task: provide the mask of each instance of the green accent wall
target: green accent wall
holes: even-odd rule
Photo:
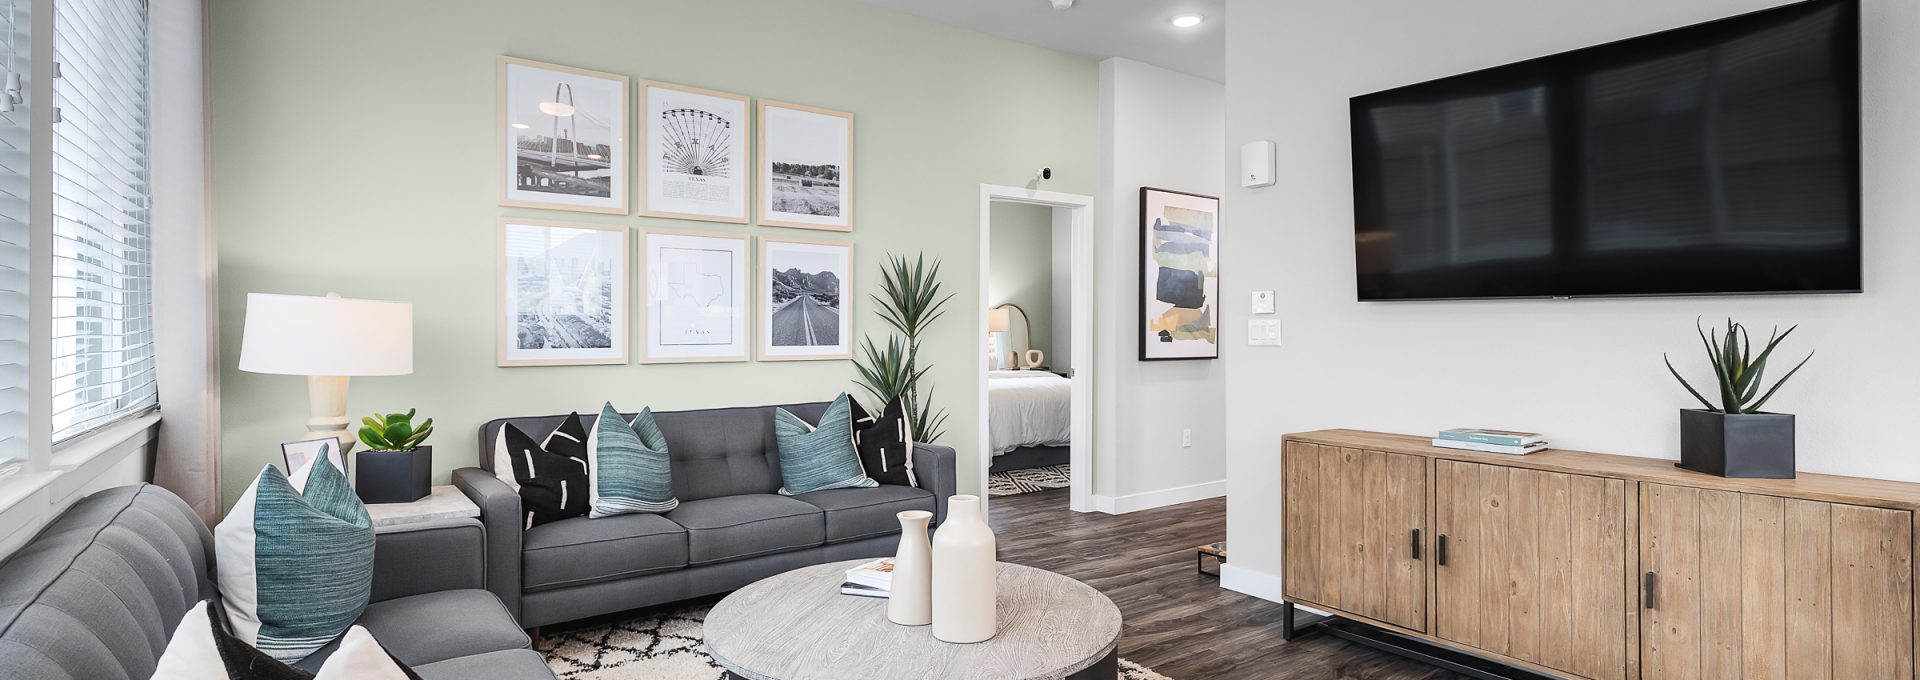
[[[1055,356],[1051,342],[1053,273],[1052,252],[1052,207],[995,201],[990,212],[989,307],[1005,303],[1015,304],[1025,311],[1030,321],[1030,347],[1042,351],[1049,357]]]
[[[841,110],[855,113],[855,336],[885,332],[870,300],[884,253],[922,253],[945,260],[942,275],[953,305],[923,346],[938,404],[953,413],[942,442],[958,449],[962,492],[976,492],[975,368],[980,347],[970,312],[979,309],[978,184],[1024,185],[1041,165],[1057,171],[1044,189],[1091,195],[1098,191],[1098,71],[1091,60],[990,37],[850,0],[711,0],[707,2],[370,0],[212,0],[212,172],[219,264],[223,486],[230,504],[264,464],[281,462],[279,443],[302,438],[307,400],[303,378],[238,372],[245,295],[251,291],[411,301],[415,317],[415,371],[411,376],[356,378],[347,404],[350,417],[414,407],[435,420],[435,481],[477,461],[477,428],[488,418],[594,410],[607,399],[623,410],[667,410],[825,400],[855,388],[850,361],[505,368],[495,367],[495,232],[502,216],[757,234],[844,239],[828,232],[498,207],[496,59],[502,54]]]

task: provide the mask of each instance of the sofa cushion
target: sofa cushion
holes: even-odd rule
[[[887,484],[872,488],[829,489],[793,496],[824,511],[826,543],[838,543],[899,532],[898,512],[912,510],[935,511],[935,499],[931,492],[915,487]]]
[[[777,490],[780,495],[795,495],[823,489],[840,488],[872,487],[878,484],[866,475],[855,446],[850,396],[843,392],[832,403],[815,425],[783,409],[775,408],[774,422],[783,485]]]
[[[399,598],[370,604],[355,624],[362,626],[396,659],[417,671],[424,665],[457,658],[498,651],[530,648],[530,640],[496,596],[484,589],[442,591]],[[338,639],[293,666],[315,672],[339,646]],[[488,674],[484,677],[518,677],[505,674]]]
[[[655,423],[650,409],[644,409],[631,421],[624,420],[609,401],[590,432],[588,443],[591,498],[588,516],[595,519],[630,513],[660,513],[672,510],[679,503],[673,494],[668,443]]]
[[[455,680],[500,679],[528,680],[554,677],[542,654],[529,650],[517,649],[467,656],[412,668],[424,680]]]
[[[687,531],[674,522],[655,514],[627,514],[597,519],[578,517],[537,526],[525,532],[523,540],[523,588],[527,592],[619,579],[686,567],[688,560]]]
[[[236,637],[286,664],[301,660],[346,631],[370,600],[376,536],[369,513],[340,470],[331,465],[307,465],[289,479],[276,467],[267,464],[214,532],[218,569],[214,571],[228,622]]]
[[[696,566],[816,546],[824,542],[825,528],[823,512],[817,506],[795,499],[772,494],[751,494],[686,501],[664,516],[687,529],[688,564]]]

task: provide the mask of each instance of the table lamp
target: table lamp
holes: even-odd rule
[[[311,439],[338,437],[345,454],[357,443],[344,410],[351,376],[403,375],[413,373],[412,318],[410,303],[342,298],[333,292],[324,297],[250,293],[247,300],[239,370],[255,373],[308,376],[309,417],[305,423]]]
[[[990,362],[990,368],[1001,368],[1001,355],[998,345],[998,333],[1010,333],[1011,321],[1011,309],[1004,306],[997,306],[989,310],[989,336],[988,340],[989,354],[992,358]]]

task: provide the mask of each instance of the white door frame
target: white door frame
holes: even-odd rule
[[[979,303],[976,310],[977,340],[983,350],[975,352],[978,365],[977,408],[979,465],[975,471],[983,505],[987,503],[987,472],[992,460],[988,420],[987,356],[983,345],[989,329],[987,303],[989,299],[991,208],[995,201],[1061,208],[1071,210],[1070,253],[1071,308],[1070,313],[1071,350],[1069,372],[1071,379],[1070,509],[1075,512],[1091,512],[1093,460],[1092,396],[1093,312],[1093,197],[1010,186],[981,184],[979,209],[980,235]]]

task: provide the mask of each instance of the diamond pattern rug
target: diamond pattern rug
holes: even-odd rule
[[[1056,465],[1025,469],[990,473],[988,477],[988,493],[989,497],[1014,495],[1052,489],[1065,488],[1070,485],[1070,465]]]
[[[645,611],[630,619],[545,634],[537,649],[545,655],[550,669],[562,680],[721,680],[726,673],[704,651],[702,623],[713,602],[705,601],[684,607]],[[1172,680],[1121,658],[1121,680]]]

